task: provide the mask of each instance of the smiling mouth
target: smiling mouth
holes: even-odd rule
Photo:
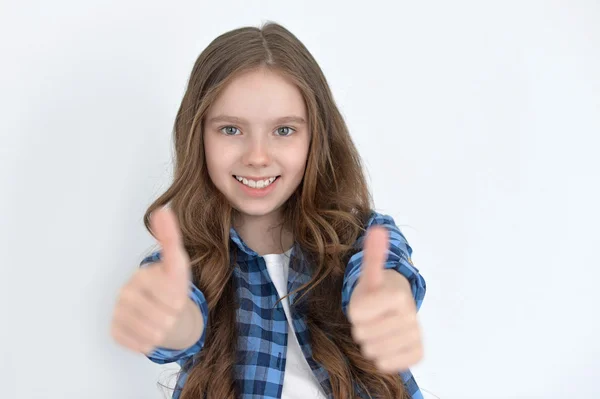
[[[271,185],[281,177],[281,175],[278,175],[271,178],[257,181],[252,180],[236,176],[237,175],[232,175],[233,178],[241,184],[249,188],[255,189],[260,190],[258,189],[263,189],[268,187]]]

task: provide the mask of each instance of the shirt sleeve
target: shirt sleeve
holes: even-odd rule
[[[192,357],[202,349],[205,341],[209,312],[207,302],[202,292],[194,283],[190,281],[189,297],[194,301],[200,309],[203,316],[204,326],[202,334],[198,341],[193,344],[188,348],[177,350],[161,347],[157,347],[150,353],[146,355],[150,360],[156,363],[161,364],[176,362],[182,366],[188,359]],[[147,257],[140,263],[140,267],[145,267],[161,260],[160,250]]]
[[[409,281],[414,299],[416,304],[417,311],[419,310],[423,301],[426,290],[426,285],[425,281],[411,260],[412,250],[405,237],[391,216],[372,212],[371,216],[367,224],[366,228],[376,225],[382,225],[388,229],[390,243],[385,269],[393,269],[402,274]],[[352,293],[359,279],[363,255],[363,244],[365,237],[365,232],[357,240],[356,245],[360,250],[349,259],[345,272],[342,288],[342,308],[343,312],[347,317],[347,310]]]

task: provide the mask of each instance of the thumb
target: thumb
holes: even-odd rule
[[[185,275],[187,278],[190,272],[189,258],[183,245],[181,232],[174,212],[170,208],[164,207],[153,212],[151,216],[151,227],[154,234],[162,249],[162,266],[164,271],[169,275],[175,277]]]
[[[365,239],[363,253],[363,257],[360,281],[364,283],[367,290],[372,291],[377,289],[383,285],[385,263],[387,259],[388,242],[389,236],[387,229],[381,226],[375,226],[368,229]]]

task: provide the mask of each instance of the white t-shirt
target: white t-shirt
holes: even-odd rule
[[[281,399],[327,399],[318,381],[314,375],[304,356],[296,336],[291,317],[288,298],[285,298],[282,303],[289,324],[287,348],[287,356],[282,395]],[[268,272],[279,294],[279,299],[287,294],[287,288],[288,278],[290,249],[286,253],[280,254],[267,254],[263,256],[265,261]]]

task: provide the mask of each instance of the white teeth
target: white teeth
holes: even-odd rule
[[[276,178],[277,177],[272,177],[268,179],[264,180],[256,181],[247,179],[243,177],[239,176],[236,175],[235,178],[239,181],[248,186],[252,188],[264,188],[271,184]]]

